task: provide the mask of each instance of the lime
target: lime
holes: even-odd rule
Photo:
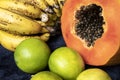
[[[29,80],[63,80],[61,77],[54,73],[49,71],[43,71],[39,72],[34,75],[31,76],[33,77]]]
[[[17,46],[15,51],[14,53],[14,57],[16,65],[23,71],[29,73],[35,73],[42,70],[46,68],[48,64],[48,60],[50,55],[50,49],[47,44],[43,41],[39,39],[34,38],[30,38],[28,39],[27,39],[23,41]]]
[[[70,48],[66,47],[59,47],[61,48],[57,48],[55,51],[54,50],[50,56],[48,66],[49,64],[49,67],[50,71],[51,71],[57,74],[63,78],[63,79],[68,80],[77,80],[75,78],[77,77],[80,72],[84,70],[84,62],[82,58],[79,54],[80,53],[78,53],[74,50]]]
[[[103,70],[98,68],[93,68],[91,69],[87,69],[82,72],[78,75],[77,80],[112,80],[108,74],[106,74],[108,73]]]

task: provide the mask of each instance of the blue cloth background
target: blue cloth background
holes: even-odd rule
[[[17,68],[17,67],[14,62],[13,54],[14,53],[7,50],[1,46],[0,47],[0,80],[30,80],[31,75],[23,72]],[[111,76],[112,80],[120,80],[120,65],[114,65],[116,66],[102,67],[98,67],[104,70]],[[65,46],[65,44],[62,36],[60,35],[55,37],[51,37],[51,39],[47,42],[52,51],[57,48],[63,46]],[[86,65],[86,68],[94,67],[92,66],[90,66]]]

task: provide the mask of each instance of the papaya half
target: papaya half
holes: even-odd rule
[[[120,1],[118,0],[66,0],[62,11],[61,22],[61,28],[63,37],[67,46],[76,50],[77,51],[78,51],[85,61],[86,64],[96,66],[113,65],[120,64],[120,8]]]

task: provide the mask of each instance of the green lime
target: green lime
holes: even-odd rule
[[[35,73],[39,71],[43,70],[47,67],[48,63],[48,61],[50,54],[50,49],[47,44],[43,41],[39,39],[34,38],[30,38],[28,39],[27,39],[21,42],[17,47],[14,53],[14,57],[16,65],[23,71],[29,73]]]
[[[39,72],[34,75],[31,76],[33,77],[29,80],[63,80],[61,77],[54,73],[49,71],[43,71]]]
[[[63,79],[68,80],[75,80],[79,73],[84,70],[85,67],[84,62],[82,58],[79,54],[80,53],[78,53],[74,50],[70,48],[66,47],[61,47],[59,48],[54,51],[53,52],[50,56],[49,61],[49,67],[50,71],[51,71],[57,74],[63,78]]]
[[[82,72],[78,75],[77,80],[112,80],[108,74],[106,74],[108,73],[104,71],[104,70],[96,68],[91,68],[93,69],[87,69]]]

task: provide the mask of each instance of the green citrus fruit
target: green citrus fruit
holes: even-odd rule
[[[78,75],[77,80],[112,80],[110,77],[104,70],[96,68],[91,68],[93,69],[87,69],[82,72]]]
[[[39,72],[36,74],[31,76],[33,77],[29,80],[63,80],[61,77],[54,73],[49,71],[43,71]]]
[[[84,70],[84,62],[82,58],[79,54],[80,53],[78,53],[74,50],[70,48],[66,47],[61,47],[59,48],[54,51],[53,52],[50,56],[48,66],[49,64],[49,67],[50,71],[51,71],[57,74],[63,78],[63,79],[68,80],[75,80],[75,79],[78,75],[80,72]]]
[[[43,41],[39,39],[34,38],[30,38],[28,39],[27,39],[23,41],[17,46],[15,51],[14,53],[14,57],[16,65],[23,71],[29,73],[35,73],[42,70],[46,68],[48,64],[48,60],[50,55],[50,50],[47,44]]]

